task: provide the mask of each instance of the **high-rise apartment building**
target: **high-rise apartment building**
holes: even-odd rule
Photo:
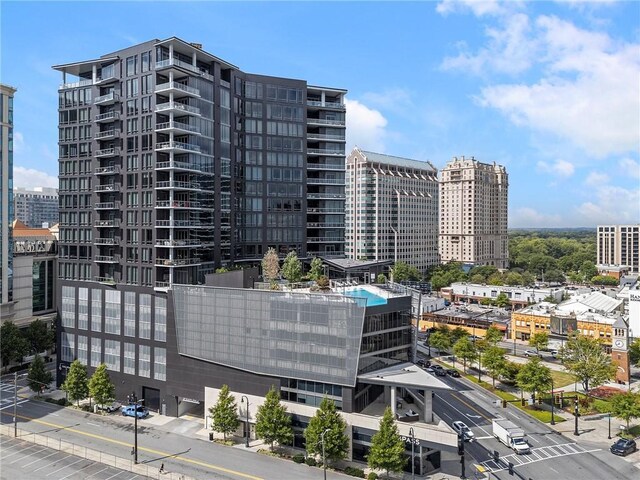
[[[631,273],[640,273],[640,224],[631,224],[627,225],[597,225],[597,264],[602,265],[617,265],[629,267]]]
[[[1,155],[0,172],[0,309],[1,317],[5,318],[12,314],[12,288],[13,266],[12,225],[14,216],[13,210],[13,99],[16,89],[6,85],[0,84],[0,151]]]
[[[14,210],[15,218],[19,220],[28,227],[33,228],[46,228],[58,223],[58,190],[54,188],[38,187],[31,189],[16,187],[13,192],[14,200]]]
[[[438,191],[437,170],[431,163],[365,151],[356,147],[347,158],[346,166],[347,172],[346,190],[347,196],[346,219],[346,256],[353,259],[383,261],[388,260],[405,262],[424,272],[428,266],[438,264]]]
[[[441,262],[457,261],[470,265],[491,265],[501,268],[508,268],[508,176],[504,166],[481,163],[473,158],[455,157],[441,170],[440,185],[440,236],[439,247]]]
[[[305,81],[249,74],[201,49],[200,45],[171,38],[151,41],[91,60],[56,66],[64,78],[59,90],[60,182],[60,278],[166,287],[174,283],[195,284],[216,267],[237,262],[260,260],[269,247],[274,247],[283,255],[293,249],[300,255],[340,256],[344,254],[344,176],[345,90],[309,86]]]

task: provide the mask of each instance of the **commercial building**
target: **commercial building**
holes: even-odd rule
[[[488,329],[493,326],[507,335],[510,327],[511,317],[509,313],[503,309],[484,307],[473,304],[468,305],[451,305],[445,308],[430,312],[426,312],[421,315],[419,327],[420,331],[424,332],[432,328],[437,328],[445,326],[451,329],[459,327],[464,329],[471,335],[475,337],[484,337]]]
[[[528,287],[520,286],[491,285],[467,283],[468,282],[454,282],[451,286],[442,288],[440,292],[442,297],[451,302],[462,302],[466,304],[473,303],[480,303],[490,301],[495,301],[500,294],[504,294],[508,299],[511,308],[518,309],[528,305],[538,303],[550,298],[557,302],[562,301],[565,294],[565,287],[539,288],[535,286]]]
[[[13,314],[13,256],[12,233],[11,229],[14,216],[13,211],[13,99],[16,89],[6,85],[0,84],[0,169],[0,320],[8,317]]]
[[[437,170],[431,163],[365,151],[356,147],[347,157],[346,168],[347,175],[346,188],[347,199],[346,214],[346,256],[352,260],[401,261],[413,266],[423,273],[430,266],[438,264],[438,193]]]
[[[640,273],[640,224],[631,224],[627,225],[597,225],[597,264],[602,265],[615,265],[628,267],[632,273],[636,274]]]
[[[468,158],[455,156],[440,172],[440,206],[439,249],[441,262],[446,263],[452,261],[460,262],[469,266],[491,265],[501,269],[508,268],[508,177],[505,167],[501,165],[480,163],[472,157]]]
[[[33,228],[48,227],[52,226],[58,222],[58,190],[54,188],[38,187],[31,189],[16,187],[13,192],[14,196],[14,208],[15,218],[21,221],[25,226]]]

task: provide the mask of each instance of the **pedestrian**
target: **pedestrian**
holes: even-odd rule
[[[162,463],[160,468],[159,473],[165,473],[164,467],[164,463]]]

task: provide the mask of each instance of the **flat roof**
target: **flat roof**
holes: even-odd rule
[[[416,365],[407,362],[357,376],[357,380],[363,383],[383,385],[400,386],[409,388],[428,389],[453,390],[449,386],[437,378]]]

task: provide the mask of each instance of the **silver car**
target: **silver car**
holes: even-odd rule
[[[475,438],[474,434],[470,429],[464,422],[460,421],[455,421],[452,423],[452,427],[456,433],[461,434],[465,441],[470,441]]]

